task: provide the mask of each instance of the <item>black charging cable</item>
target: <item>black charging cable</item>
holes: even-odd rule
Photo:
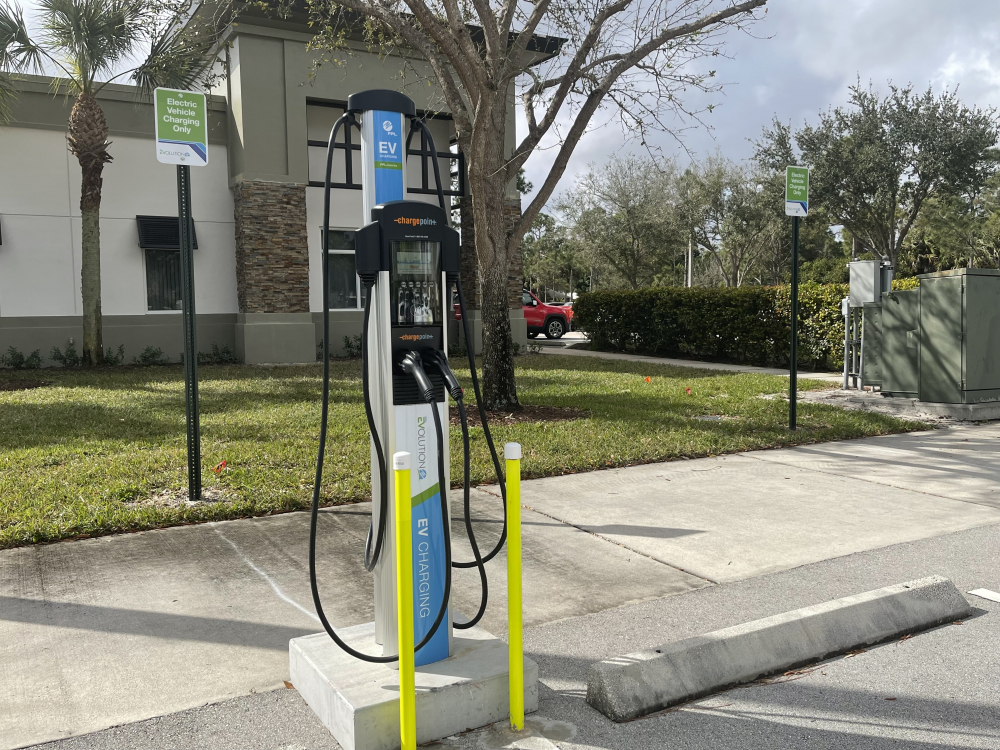
[[[470,330],[463,291],[460,277],[456,277],[454,281],[456,286],[466,345],[472,382],[482,426],[497,478],[501,494],[504,514],[504,519],[500,537],[495,547],[487,555],[482,558],[483,563],[491,561],[504,546],[507,536],[507,497],[505,477],[502,471],[499,459],[491,433],[485,408],[480,390],[476,368],[473,341]],[[474,560],[469,562],[455,562],[454,566],[458,568],[471,568],[478,565],[478,561]]]
[[[391,663],[398,660],[398,656],[376,656],[363,653],[349,646],[337,633],[326,617],[319,592],[316,568],[316,541],[328,422],[329,400],[329,285],[325,282],[328,278],[329,222],[332,162],[337,134],[344,123],[357,124],[353,114],[347,113],[337,120],[332,129],[328,146],[324,187],[323,244],[323,366],[321,422],[310,522],[308,561],[311,591],[317,615],[326,632],[337,645],[354,658],[371,663]],[[370,558],[373,567],[380,557],[387,510],[387,484],[381,447],[371,412],[367,380],[367,335],[365,334],[363,356],[363,385],[370,428],[379,453],[382,490],[380,519],[375,551],[369,559],[366,543],[366,568]],[[447,543],[446,591],[435,623],[414,650],[418,651],[430,641],[440,625],[449,602],[451,577],[450,525],[445,511],[445,532]],[[439,416],[434,409],[439,443],[439,470],[443,478],[442,435]],[[366,334],[372,295],[369,287],[364,326]],[[372,534],[370,526],[368,540],[370,544]],[[443,508],[447,506],[442,492]]]
[[[444,460],[444,432],[438,406],[435,402],[434,388],[423,367],[420,354],[414,350],[405,353],[400,362],[401,369],[415,379],[422,400],[430,405],[433,417],[438,445],[437,455],[438,463],[439,493],[444,539],[445,563],[445,583],[442,602],[435,621],[429,633],[421,643],[427,641],[441,623],[450,603],[452,580],[451,522],[447,498],[448,484]],[[397,528],[396,533],[401,533]]]
[[[438,350],[431,350],[427,355],[428,362],[439,370],[450,394],[456,403],[459,413],[463,439],[463,464],[464,520],[467,533],[481,580],[481,602],[477,614],[466,623],[454,623],[455,629],[468,629],[473,627],[483,618],[488,602],[488,581],[484,562],[479,549],[472,525],[470,498],[470,446],[467,416],[464,401],[464,392],[448,364],[447,358],[444,353]],[[456,563],[452,562],[453,567],[463,567]]]
[[[469,568],[476,567],[495,558],[506,542],[507,532],[507,506],[505,478],[494,443],[479,386],[474,353],[460,276],[456,276],[453,280],[449,278],[449,283],[453,281],[456,285],[464,332],[472,382],[480,418],[500,489],[504,513],[503,523],[500,537],[496,545],[481,561],[475,560],[468,562],[453,562],[455,568]],[[424,134],[433,156],[432,160],[440,208],[445,212],[446,221],[450,221],[450,215],[446,206],[437,155],[432,135],[429,129],[423,121],[414,119],[411,123],[411,135],[419,128]],[[465,435],[466,461],[468,461],[469,442]],[[474,534],[470,531],[470,541],[475,549]],[[460,414],[464,412],[464,405],[460,405]]]
[[[363,322],[362,341],[362,383],[364,403],[370,434],[373,442],[379,470],[380,497],[378,526],[374,551],[372,549],[373,523],[370,523],[365,545],[364,567],[369,573],[374,570],[380,558],[384,542],[388,510],[388,481],[386,460],[374,419],[370,396],[369,373],[370,354],[368,350],[369,342],[368,334],[375,277],[366,275],[362,280],[366,293]],[[328,305],[324,306],[324,342],[328,335]],[[329,296],[327,285],[325,285],[325,295]],[[328,252],[323,253],[328,258]]]

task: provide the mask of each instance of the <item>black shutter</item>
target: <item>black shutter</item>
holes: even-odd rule
[[[175,216],[144,216],[136,215],[139,240],[139,247],[146,249],[158,249],[179,250],[179,219]],[[192,222],[192,232],[193,248],[198,250],[198,243],[193,220]]]

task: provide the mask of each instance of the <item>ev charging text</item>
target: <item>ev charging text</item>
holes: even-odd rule
[[[417,546],[417,572],[418,613],[420,618],[426,618],[430,616],[431,612],[430,555],[430,546],[428,541],[421,540]],[[429,536],[427,519],[422,518],[417,521],[418,535],[425,537]]]

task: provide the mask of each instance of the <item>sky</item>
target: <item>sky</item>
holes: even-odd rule
[[[697,129],[684,134],[685,145],[699,157],[716,152],[737,160],[751,156],[752,143],[775,116],[799,128],[805,121],[815,122],[820,111],[847,103],[848,87],[859,80],[885,92],[889,81],[901,86],[911,82],[921,92],[930,84],[936,92],[959,85],[959,96],[967,105],[1000,106],[1000,4],[997,0],[770,0],[765,19],[754,27],[752,36],[733,30],[726,40],[727,59],[712,60],[719,81],[728,83],[723,92],[707,100],[691,97],[692,102],[711,101],[719,106],[704,118],[713,130]],[[618,123],[611,123],[586,135],[577,148],[556,195],[593,164],[599,166],[615,153],[646,153],[639,144],[627,142]],[[538,186],[547,174],[554,151],[534,153],[526,166],[527,178]],[[685,165],[690,158],[672,137],[663,134],[649,140]]]
[[[1000,0],[770,0],[763,20],[748,34],[732,30],[726,39],[726,57],[711,60],[718,81],[727,84],[721,94],[691,96],[688,102],[696,108],[711,103],[718,106],[704,118],[711,130],[699,126],[684,133],[685,150],[671,136],[661,133],[649,140],[663,155],[676,157],[683,165],[689,160],[688,151],[700,158],[717,151],[737,161],[752,155],[751,142],[775,116],[798,127],[806,121],[815,122],[819,111],[846,103],[849,86],[859,79],[885,92],[889,81],[902,86],[910,82],[920,91],[930,85],[937,91],[958,86],[960,96],[967,104],[985,107],[1000,106]],[[613,122],[587,134],[578,146],[554,199],[593,164],[599,166],[616,153],[646,153],[639,144],[626,140],[619,125]],[[552,149],[535,152],[526,165],[527,179],[537,185],[543,182],[555,153]],[[32,0],[20,1],[32,17]]]

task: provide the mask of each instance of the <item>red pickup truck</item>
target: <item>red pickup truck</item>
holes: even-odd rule
[[[522,290],[522,307],[527,326],[527,334],[529,338],[536,338],[541,332],[549,339],[558,339],[571,329],[573,311],[571,305],[552,305],[544,303],[528,290]],[[457,303],[454,307],[456,321],[461,319],[461,312]]]

